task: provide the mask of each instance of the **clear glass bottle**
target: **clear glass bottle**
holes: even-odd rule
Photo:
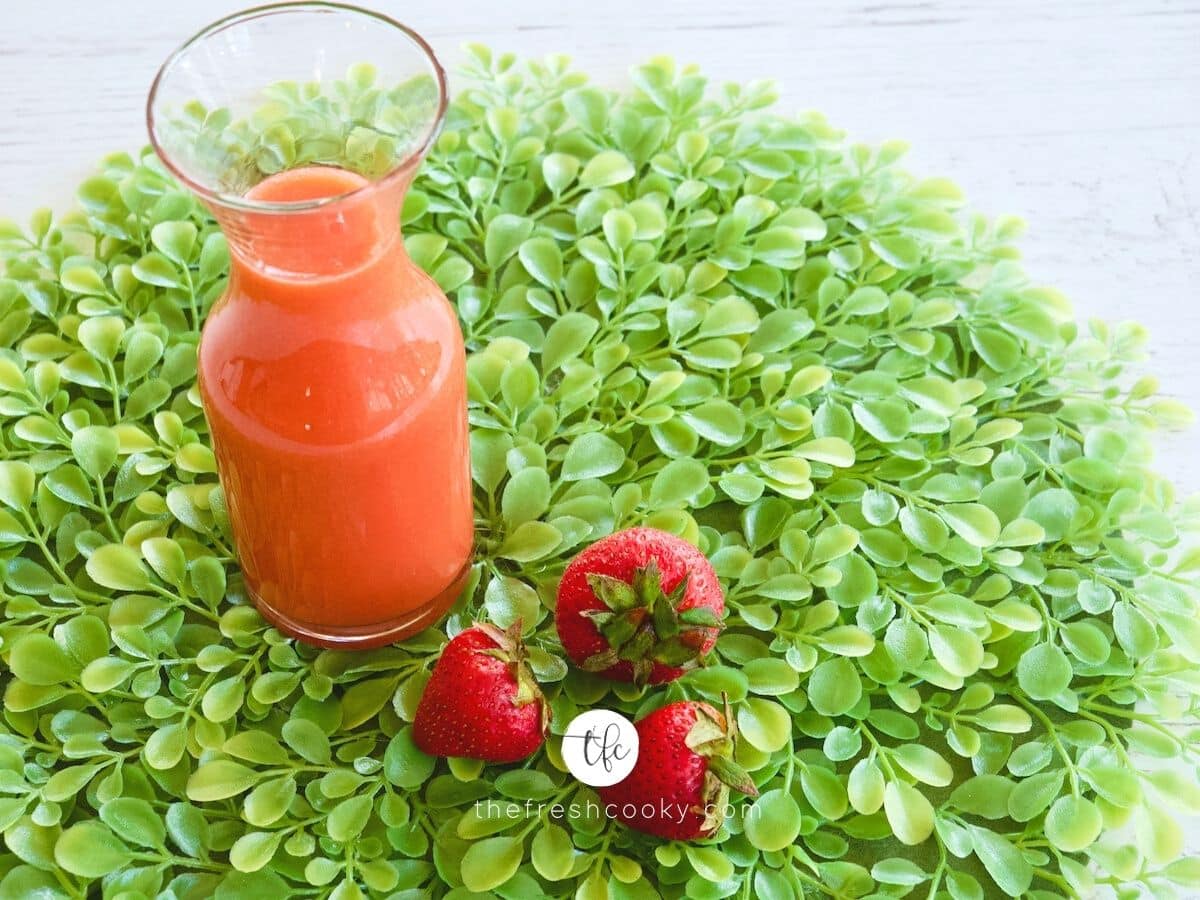
[[[210,311],[201,336],[198,364],[201,392],[247,588],[263,615],[288,634],[324,647],[369,647],[397,640],[436,622],[456,599],[469,569],[474,534],[466,411],[465,351],[457,320],[443,292],[406,254],[400,230],[400,209],[415,170],[439,131],[447,104],[445,76],[427,43],[404,26],[374,13],[334,4],[297,2],[246,11],[213,24],[184,44],[164,63],[151,90],[147,111],[151,141],[166,166],[212,210],[229,242],[231,266],[228,288]]]

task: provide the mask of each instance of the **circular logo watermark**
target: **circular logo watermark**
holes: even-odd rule
[[[562,741],[562,756],[570,772],[582,783],[595,787],[610,786],[623,780],[633,769],[638,757],[639,747],[639,736],[632,722],[621,714],[610,710],[594,709],[578,715],[568,725]]]

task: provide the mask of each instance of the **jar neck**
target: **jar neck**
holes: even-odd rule
[[[400,226],[400,211],[411,180],[411,172],[395,172],[379,182],[369,183],[327,202],[290,209],[277,203],[265,203],[262,207],[214,205],[210,207],[229,243],[233,276],[253,281],[261,279],[299,284],[343,279],[371,266],[386,255],[403,251]],[[315,168],[280,173],[274,192],[250,199],[316,200],[332,194],[320,180],[340,171]],[[272,186],[270,179],[255,189]],[[286,195],[276,189],[286,187]]]

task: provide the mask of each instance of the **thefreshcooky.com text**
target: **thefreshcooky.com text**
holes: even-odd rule
[[[710,804],[705,807],[693,806],[661,800],[654,802],[617,804],[611,803],[598,803],[590,799],[583,802],[557,803],[529,800],[524,801],[488,799],[476,801],[475,815],[482,820],[513,819],[539,817],[547,814],[554,819],[578,819],[597,818],[602,814],[610,818],[651,818],[682,823],[689,814],[698,812],[718,820],[734,813],[733,804]],[[749,816],[757,814],[748,804],[745,815]]]

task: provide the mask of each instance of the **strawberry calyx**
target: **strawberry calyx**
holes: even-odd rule
[[[696,704],[696,720],[685,739],[685,743],[694,753],[705,758],[707,763],[700,800],[694,810],[706,816],[700,830],[702,834],[708,834],[716,830],[722,823],[730,791],[735,790],[752,797],[758,796],[758,790],[748,772],[733,759],[737,737],[736,727],[726,696],[723,712],[718,712],[704,704]]]
[[[584,670],[594,672],[603,671],[622,661],[632,663],[635,683],[644,684],[649,678],[655,663],[689,670],[697,665],[701,649],[714,628],[723,628],[723,623],[713,611],[705,606],[680,611],[678,607],[686,592],[688,581],[686,575],[670,593],[663,590],[661,572],[656,561],[652,560],[645,567],[636,568],[630,583],[608,575],[587,573],[587,582],[604,608],[584,612],[610,646],[582,662]]]
[[[476,652],[499,660],[506,665],[517,686],[512,702],[517,708],[542,700],[543,720],[543,732],[548,729],[550,718],[549,704],[544,702],[544,697],[529,665],[529,651],[522,638],[522,621],[518,620],[505,630],[490,623],[482,622],[476,623],[474,627],[489,637],[497,646],[493,648],[477,650]]]

